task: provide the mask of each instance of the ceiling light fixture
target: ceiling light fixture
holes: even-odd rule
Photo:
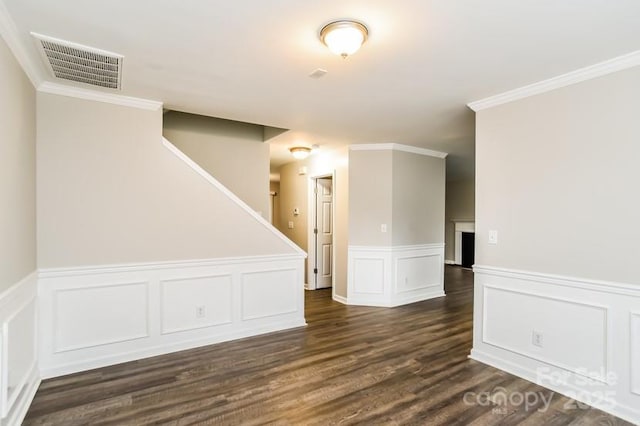
[[[320,40],[328,47],[330,51],[345,58],[355,53],[368,38],[368,30],[366,26],[356,21],[350,20],[340,20],[329,23],[320,30]]]
[[[300,146],[296,146],[298,147],[293,147],[289,148],[289,150],[294,158],[298,159],[299,160],[304,159],[309,156],[311,152],[311,148]]]

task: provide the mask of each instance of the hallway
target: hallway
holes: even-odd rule
[[[594,409],[580,409],[567,399],[535,385],[467,358],[471,348],[473,272],[461,268],[447,266],[445,278],[446,297],[390,309],[342,305],[331,300],[331,289],[306,292],[306,311],[307,327],[170,354],[43,381],[24,425],[131,424],[290,424],[294,425],[359,424],[494,424],[569,425],[593,424],[620,425],[627,423]],[[509,395],[515,394],[536,396],[534,404],[492,405],[478,396],[502,389]]]

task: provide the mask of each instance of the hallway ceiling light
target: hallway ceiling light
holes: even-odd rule
[[[367,39],[368,35],[368,30],[366,26],[358,22],[351,20],[340,20],[329,23],[320,30],[320,40],[328,47],[330,51],[345,58],[350,55],[356,52]]]
[[[309,156],[311,152],[311,148],[299,146],[295,147],[293,147],[289,148],[289,150],[294,158],[295,158],[299,160],[304,159]]]

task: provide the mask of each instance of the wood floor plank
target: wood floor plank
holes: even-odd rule
[[[471,270],[447,266],[445,275],[446,297],[395,308],[378,308],[342,305],[332,300],[330,290],[309,291],[305,293],[307,327],[234,341],[122,364],[43,381],[25,420],[24,425],[140,425],[153,424],[176,425],[214,424],[231,425],[377,425],[455,425],[581,425],[600,424],[627,425],[623,421],[594,409],[567,409],[569,400],[541,387],[501,371],[469,359],[472,337],[473,277]],[[553,399],[547,407],[541,399],[528,408],[521,404],[482,404],[464,397],[497,390],[512,393],[537,393]]]

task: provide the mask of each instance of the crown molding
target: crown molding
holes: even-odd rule
[[[10,15],[8,10],[5,5],[4,2],[0,1],[0,35],[4,40],[34,87],[37,88],[44,80],[42,67],[34,61],[33,55],[30,55],[21,40],[17,28]]]
[[[448,153],[441,152],[413,146],[394,143],[382,143],[380,144],[360,144],[350,145],[349,148],[352,151],[376,151],[385,150],[400,151],[445,159],[447,157]]]
[[[37,91],[47,93],[113,104],[149,110],[156,110],[162,108],[162,102],[155,101],[102,92],[55,83],[46,80],[42,64],[38,62],[25,46],[4,2],[0,1],[0,35],[4,40],[34,87]]]
[[[155,111],[160,109],[164,106],[162,102],[108,93],[71,86],[46,81],[40,84],[37,90],[40,92],[70,97],[107,103],[135,108]]]
[[[520,99],[543,93],[591,79],[640,65],[640,50],[592,65],[564,74],[548,79],[512,90],[480,100],[469,103],[466,105],[475,112],[490,108]]]

